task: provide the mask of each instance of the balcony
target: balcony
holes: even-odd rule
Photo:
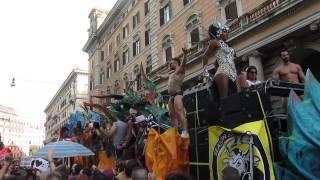
[[[247,31],[256,27],[275,16],[307,0],[267,0],[267,1],[263,3],[254,9],[236,19],[229,23],[230,30],[229,35],[229,40],[231,40],[242,34]]]

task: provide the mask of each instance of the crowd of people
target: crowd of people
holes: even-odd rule
[[[49,169],[45,171],[33,165],[29,168],[22,168],[13,162],[12,156],[8,155],[5,159],[0,171],[0,179],[25,179],[32,180],[36,179],[59,180],[87,180],[91,179],[96,180],[130,180],[140,180],[157,179],[154,175],[149,173],[144,163],[144,150],[149,128],[156,126],[147,120],[149,119],[131,107],[129,115],[118,114],[115,121],[112,123],[100,124],[96,122],[87,124],[84,129],[80,125],[74,128],[71,137],[67,135],[67,130],[65,127],[61,128],[60,136],[60,140],[68,140],[82,144],[93,151],[96,155],[88,157],[73,157],[69,163],[66,159],[53,158],[54,149],[49,149],[47,159]],[[170,180],[181,179],[191,180],[191,177],[186,174],[177,172],[168,174],[166,179]]]

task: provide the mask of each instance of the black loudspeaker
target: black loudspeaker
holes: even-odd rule
[[[207,108],[210,101],[214,101],[215,100],[213,90],[213,85],[210,83],[202,84],[200,84],[184,91],[183,96],[184,94],[183,103],[184,101],[184,106],[187,112],[191,112],[195,111],[196,107],[196,100],[198,100],[198,109],[202,109]]]
[[[189,158],[190,162],[195,163],[199,162],[200,163],[208,163],[209,161],[209,145],[208,128],[206,127],[201,127],[199,128],[190,128],[189,131],[190,139],[189,154]],[[198,165],[192,164],[194,165],[190,165],[190,173],[194,180],[195,179],[210,179],[210,175],[209,166],[202,165]]]
[[[194,165],[190,165],[190,174],[192,177],[192,179],[197,180],[209,180],[210,178],[210,172],[209,168],[211,167],[203,165],[199,166]]]
[[[214,89],[212,84],[210,83],[206,83],[208,84],[202,84],[198,86],[193,87],[189,89],[184,92],[184,99],[183,97],[184,106],[187,112],[187,116],[188,122],[189,127],[194,127],[194,123],[197,112],[199,117],[200,122],[200,126],[207,126],[217,124],[218,121],[220,117],[219,104],[216,100],[214,93]]]
[[[236,112],[231,114],[223,115],[222,114],[220,125],[226,128],[227,128],[231,129],[241,125],[247,123],[259,120],[262,120],[264,117],[262,112],[260,111],[243,111],[239,112]]]
[[[257,112],[261,111],[261,108],[258,97],[257,92],[250,91],[248,92],[243,92],[234,94],[222,99],[221,100],[221,110],[223,115],[233,114],[239,112],[246,112],[250,111],[252,112],[257,111]],[[269,111],[271,107],[270,96],[267,94],[260,92],[262,93],[259,92],[264,110]]]

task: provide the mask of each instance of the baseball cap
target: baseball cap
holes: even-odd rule
[[[139,115],[141,116],[137,116],[135,119],[135,124],[141,123],[142,122],[146,120],[145,116],[143,115]]]

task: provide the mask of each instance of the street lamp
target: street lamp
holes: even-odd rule
[[[15,78],[13,78],[11,84],[10,85],[11,87],[15,87]]]

